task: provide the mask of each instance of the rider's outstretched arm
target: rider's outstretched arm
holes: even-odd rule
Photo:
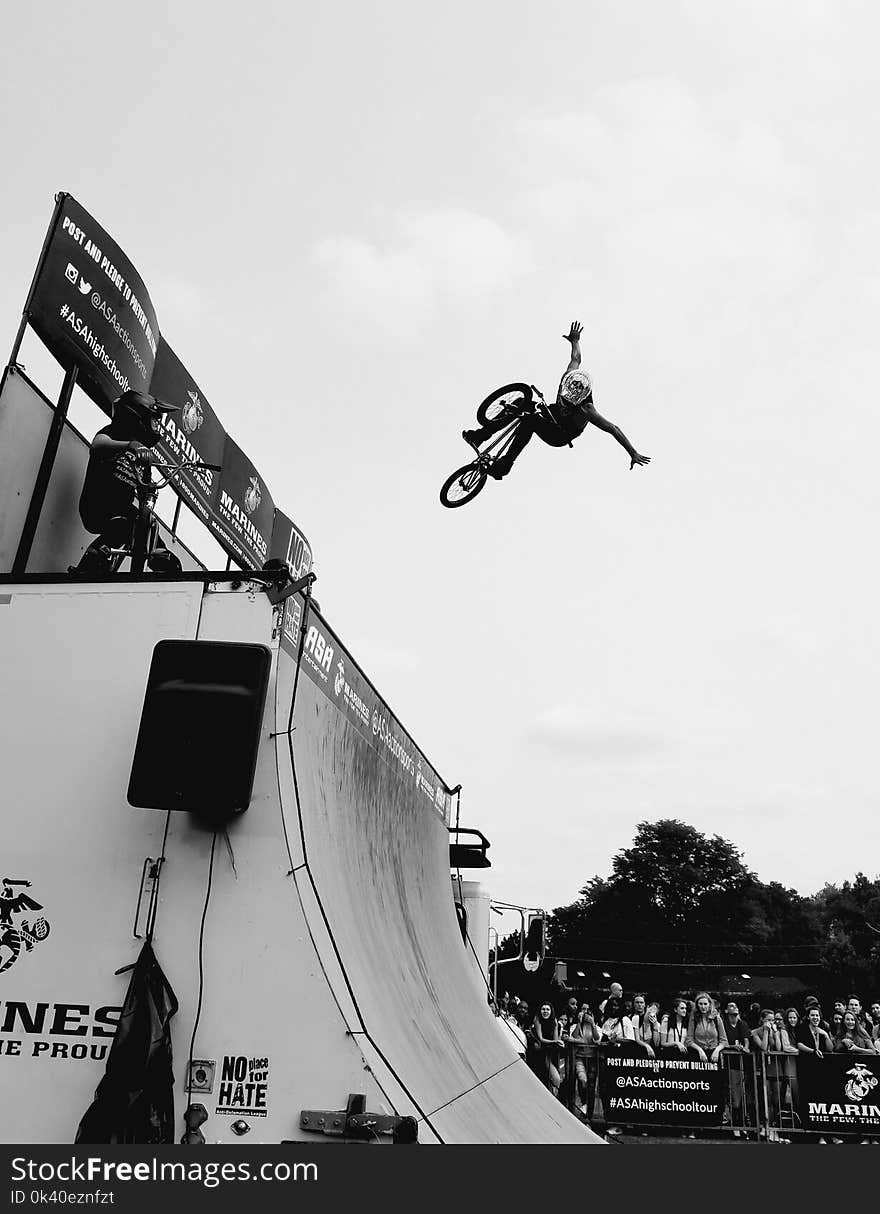
[[[644,465],[650,462],[650,457],[640,455],[635,449],[622,431],[617,425],[601,416],[594,408],[588,408],[588,415],[589,423],[601,430],[612,435],[627,452],[631,459],[630,469],[637,464]]]
[[[581,355],[579,341],[580,336],[582,332],[582,325],[576,321],[571,324],[569,333],[563,336],[565,340],[569,341],[571,345],[571,359],[566,369],[566,373],[579,367],[581,363]]]

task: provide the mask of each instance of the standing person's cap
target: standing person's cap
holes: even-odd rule
[[[117,409],[128,410],[157,417],[167,413],[179,411],[180,406],[167,403],[150,394],[133,389],[128,389],[117,398],[113,405],[114,417]]]

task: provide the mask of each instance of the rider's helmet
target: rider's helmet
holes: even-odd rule
[[[130,388],[119,396],[113,405],[112,413],[113,421],[122,420],[128,422],[134,437],[145,446],[152,447],[157,443],[161,434],[161,418],[163,414],[178,411],[179,406],[170,405],[148,394]]]
[[[579,405],[592,397],[592,383],[590,377],[586,372],[575,368],[564,375],[560,389],[560,394],[563,400],[572,405]]]

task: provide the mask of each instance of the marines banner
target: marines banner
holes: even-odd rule
[[[200,388],[164,338],[160,343],[150,386],[151,393],[166,403],[177,406],[178,412],[164,415],[162,420],[163,430],[157,451],[171,463],[189,461],[219,465],[223,461],[226,438],[224,429]],[[219,494],[220,474],[208,470],[185,469],[173,483],[175,490],[193,512],[209,527],[216,519],[215,509]]]
[[[856,1054],[848,1052],[816,1058],[802,1053],[798,1059],[798,1071],[801,1129],[837,1133],[854,1133],[875,1136],[880,1129],[880,1055]]]
[[[240,447],[227,434],[224,447],[215,517],[208,523],[221,543],[243,567],[261,569],[268,558],[275,513],[273,500],[255,467]]]

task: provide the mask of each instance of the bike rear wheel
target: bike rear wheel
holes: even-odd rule
[[[440,490],[440,501],[446,508],[455,508],[465,505],[475,497],[483,488],[487,479],[487,471],[476,463],[471,463],[458,469],[449,477]]]
[[[531,405],[532,399],[532,390],[530,386],[524,383],[512,383],[496,390],[484,399],[478,407],[476,415],[480,425],[485,425],[488,421],[492,420],[505,413],[513,416],[522,411],[522,406]]]

